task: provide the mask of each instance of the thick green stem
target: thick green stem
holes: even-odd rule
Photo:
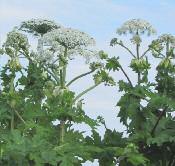
[[[60,82],[61,88],[65,88],[66,80],[66,74],[67,64],[64,64],[68,62],[63,62],[67,60],[67,47],[65,47],[64,56],[62,60],[60,57],[59,63],[60,67],[64,67],[62,68],[64,69],[60,70]],[[65,132],[65,120],[61,120],[60,123],[60,143],[63,143],[64,142]]]
[[[10,92],[9,90],[10,95],[14,93],[14,81],[15,77],[14,74],[15,74],[13,71],[12,75],[13,74],[10,84]],[[11,108],[11,122],[10,123],[11,131],[14,130],[14,115],[15,117],[14,113],[14,109],[12,108]]]
[[[139,53],[139,49],[140,45],[138,43],[136,46],[137,59],[139,60],[140,58]],[[139,70],[138,72],[138,85],[140,85],[141,78],[141,74]]]
[[[60,83],[62,88],[66,87],[65,86],[66,80],[66,75],[67,63],[66,65],[67,61],[66,63],[67,57],[67,49],[65,46],[64,56],[62,59],[60,56],[59,64],[61,68],[62,66],[62,69],[60,71]]]
[[[64,142],[65,130],[65,121],[63,119],[60,123],[60,143],[63,143]]]
[[[63,87],[64,86],[63,83],[63,72],[64,71],[60,70],[60,86]]]
[[[63,78],[62,82],[63,80],[63,84],[65,87],[66,79],[66,72],[67,66],[67,62],[64,62],[63,63],[64,67],[63,65]],[[64,56],[64,60],[66,61],[67,59],[67,48],[65,48]]]
[[[62,71],[63,77],[62,78],[63,84],[62,84],[64,88],[66,81],[66,70],[67,66],[66,64],[63,68],[63,73]]]
[[[169,47],[169,41],[167,41],[166,46],[166,57],[168,57],[170,48]]]
[[[139,51],[140,43],[137,43],[136,46],[136,56],[139,61],[140,58]],[[138,71],[138,85],[140,85],[141,75],[140,71]],[[137,29],[136,35],[139,35],[139,33]]]
[[[12,108],[11,113],[11,131],[15,130],[14,129],[14,110]]]

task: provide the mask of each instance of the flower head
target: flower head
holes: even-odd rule
[[[171,57],[175,57],[174,51],[175,45],[175,36],[174,36],[170,34],[164,34],[160,36],[159,35],[158,39],[152,41],[151,46],[150,44],[150,48],[154,57],[161,58],[165,58],[167,56]],[[166,55],[164,54],[166,51]]]
[[[78,47],[86,47],[95,43],[94,39],[87,34],[78,30],[69,28],[61,28],[54,30],[45,34],[43,38],[46,42],[50,44],[53,43],[55,44],[55,42],[59,45],[60,45],[69,49],[76,49]]]
[[[20,27],[19,29],[26,32],[31,33],[36,36],[41,36],[50,31],[54,29],[60,28],[61,26],[57,24],[53,21],[42,19],[33,19],[26,21],[22,22]]]
[[[51,31],[47,33],[41,38],[42,42],[46,47],[47,48],[42,48],[41,46],[38,50],[41,54],[42,50],[48,49],[53,52],[53,59],[56,53],[56,56],[60,55],[60,56],[64,54],[65,48],[67,51],[67,56],[70,57],[76,55],[81,55],[85,57],[87,62],[88,61],[89,61],[91,57],[92,57],[98,53],[96,52],[89,47],[92,46],[95,44],[95,40],[87,34],[78,30],[69,28],[62,28],[64,27],[57,29]],[[46,59],[48,58],[46,57],[45,57]]]
[[[162,35],[158,38],[158,41],[161,43],[167,43],[167,41],[170,45],[171,44],[175,45],[175,37],[173,35],[169,34],[164,34]]]
[[[126,21],[121,27],[117,29],[117,34],[119,34],[120,35],[129,33],[134,35],[138,34],[138,35],[146,33],[148,36],[156,33],[156,31],[149,22],[146,21],[141,19],[131,19],[133,20]]]
[[[3,45],[6,49],[19,50],[17,51],[23,50],[23,51],[28,49],[29,47],[28,39],[27,36],[21,33],[16,30],[14,30],[12,31],[7,34],[7,38],[4,44]]]

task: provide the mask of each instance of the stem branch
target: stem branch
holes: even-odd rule
[[[122,44],[118,42],[116,43],[125,49],[135,58],[136,58],[136,57],[131,50]]]
[[[84,73],[76,77],[69,82],[66,86],[68,86],[72,84],[72,83],[80,78],[81,78],[94,72],[94,70],[91,70],[91,71]]]
[[[133,85],[129,77],[125,71],[124,70],[122,66],[120,66],[120,68],[123,73],[127,79],[129,83],[131,86],[132,88],[133,86]]]
[[[143,58],[150,50],[150,48],[148,48],[141,56],[140,58]]]
[[[14,111],[20,120],[25,124],[26,124],[25,120],[24,120],[20,114],[19,115],[18,111],[14,110]]]
[[[100,82],[88,88],[75,97],[75,100],[74,98],[73,103],[75,103],[75,101],[76,101],[80,98],[85,94],[90,91],[96,87],[100,84],[102,83]]]

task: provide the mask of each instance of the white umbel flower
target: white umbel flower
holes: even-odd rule
[[[170,44],[175,45],[175,36],[174,36],[170,34],[162,34],[158,39],[159,42],[163,43],[167,43],[168,42]]]
[[[95,43],[94,39],[87,34],[78,30],[69,28],[60,28],[55,30],[54,30],[44,35],[43,39],[48,42],[50,43],[55,42],[59,43],[58,44],[68,48],[69,49],[74,49],[78,47],[86,47],[90,45],[94,45]]]
[[[138,34],[138,35],[145,34],[145,32],[148,36],[156,33],[156,31],[149,22],[146,21],[141,19],[131,19],[133,20],[126,21],[121,27],[117,29],[117,34],[121,35],[124,34],[129,34],[127,33],[135,35]]]
[[[53,59],[56,59],[55,56],[60,56],[64,54],[65,49],[67,49],[67,55],[69,58],[76,55],[81,55],[85,57],[87,62],[93,57],[97,55],[97,52],[92,49],[92,45],[93,47],[95,44],[95,40],[87,34],[78,30],[69,28],[63,28],[63,27],[58,29],[52,30],[52,31],[45,34],[40,40],[43,40],[39,43],[43,43],[44,45],[44,47],[40,46],[38,48],[39,55],[41,55],[41,53],[43,58],[43,50],[44,52],[47,48],[47,50],[52,51],[52,55]],[[47,62],[48,56],[45,57],[45,58]]]
[[[29,46],[28,40],[27,36],[21,33],[16,30],[14,30],[12,31],[7,34],[7,38],[4,44],[2,45],[6,48],[13,49],[20,51],[21,50],[25,51],[23,50],[28,50]]]
[[[25,21],[21,23],[21,25],[19,29],[26,32],[31,33],[36,36],[41,36],[50,31],[54,29],[60,28],[62,26],[58,24],[57,24],[53,21],[48,20],[44,19],[30,19],[32,20]]]
[[[174,36],[170,34],[162,34],[162,35],[158,37],[158,39],[152,41],[151,45],[150,46],[153,56],[157,58],[166,58],[167,56],[173,58],[175,57],[174,49],[175,47],[175,36]]]

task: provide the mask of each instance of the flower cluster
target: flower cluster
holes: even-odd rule
[[[162,59],[162,60],[157,67],[157,69],[163,69],[161,68],[165,69],[168,69],[174,71],[174,65],[171,60],[170,57],[169,57]]]
[[[26,32],[31,33],[36,36],[41,36],[50,31],[54,29],[60,28],[61,26],[57,24],[53,21],[42,19],[33,19],[26,21],[22,22],[20,27],[19,29]]]
[[[117,29],[117,34],[119,34],[120,35],[129,33],[134,35],[138,34],[138,35],[142,34],[147,33],[148,36],[156,33],[156,31],[149,22],[146,21],[141,19],[134,19],[130,20],[124,23],[121,27]]]
[[[2,45],[7,49],[14,50],[14,49],[18,51],[22,50],[23,51],[28,50],[29,46],[28,39],[26,35],[22,34],[16,30],[14,30],[12,31],[7,34],[7,38],[4,44]]]
[[[53,63],[55,58],[55,56],[52,56],[55,54],[53,52],[47,49],[45,50],[39,51],[38,54],[40,56],[37,56],[38,60],[42,62],[44,62],[48,64]],[[47,56],[47,60],[46,58]]]
[[[34,56],[37,61],[44,63],[48,65],[52,65],[53,66],[57,64],[54,64],[58,58],[58,56],[56,56],[62,52],[64,51],[62,50],[61,52],[61,46],[60,49],[58,45],[55,45],[52,43],[53,44],[52,47],[47,47],[46,45],[46,48],[43,44],[45,43],[43,43],[43,39],[41,37],[39,40],[38,38],[37,52],[32,54],[34,55]]]
[[[175,37],[173,35],[169,34],[165,34],[161,35],[158,39],[158,41],[161,43],[167,43],[168,42],[170,44],[175,45]]]
[[[43,61],[45,57],[45,59],[48,63],[48,60],[55,59],[57,58],[55,57],[61,56],[64,54],[65,48],[67,51],[67,57],[69,57],[69,58],[75,55],[81,55],[85,57],[86,58],[86,62],[89,62],[92,57],[98,54],[97,53],[97,52],[91,49],[90,46],[92,46],[95,44],[95,40],[87,34],[78,30],[73,29],[69,28],[65,28],[61,27],[61,28],[53,30],[45,34],[40,40],[38,47],[38,55],[42,57]],[[44,48],[43,46],[44,44]]]
[[[95,43],[94,39],[92,38],[87,34],[83,32],[74,29],[68,28],[60,28],[55,30],[54,30],[44,35],[43,39],[47,42],[49,42],[49,44],[53,42],[57,42],[59,44],[57,45],[62,45],[62,46],[67,48],[70,49],[76,49],[78,47],[86,47]]]
[[[146,70],[150,69],[150,65],[147,59],[146,57],[146,59],[142,58],[138,59],[134,58],[136,59],[132,59],[130,66],[133,70],[134,71],[138,73],[139,72],[144,72]]]
[[[135,35],[130,39],[133,44],[139,44],[143,41],[142,40],[140,36],[136,34],[137,35]]]
[[[155,40],[153,40],[150,46],[149,46],[151,50],[154,57],[161,58],[165,58],[167,56],[173,57],[175,56],[174,52],[175,42],[175,37],[173,35],[169,34],[164,34],[160,36],[159,37],[159,38]],[[166,55],[164,54],[166,51]]]

